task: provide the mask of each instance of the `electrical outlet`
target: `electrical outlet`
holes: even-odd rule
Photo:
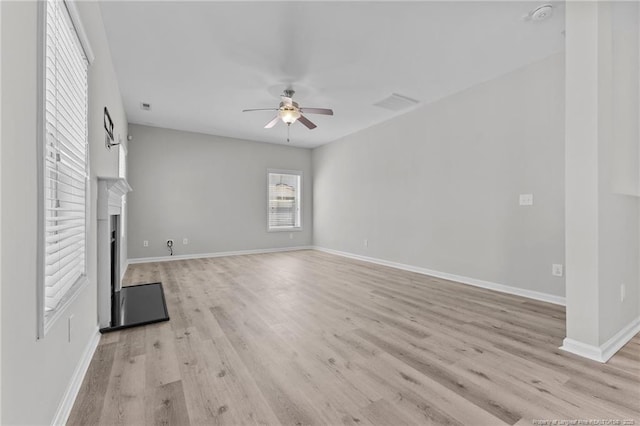
[[[522,206],[532,206],[533,204],[533,194],[520,194],[519,199],[519,205]]]
[[[364,247],[368,247],[368,239],[364,239],[363,241],[363,245]]]
[[[147,247],[149,246],[149,242],[148,240],[144,240],[143,243],[143,247]]]
[[[553,276],[562,277],[563,275],[563,265],[561,264],[552,264],[552,274]]]
[[[626,287],[624,283],[620,285],[620,296],[621,302],[625,302],[624,301],[626,297]]]
[[[167,239],[166,243],[167,247],[173,247],[174,243],[174,240],[172,239]]]
[[[188,238],[183,238],[183,242],[182,240],[183,245],[188,245],[189,241]]]

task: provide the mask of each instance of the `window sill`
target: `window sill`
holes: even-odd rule
[[[273,233],[282,232],[299,232],[303,231],[303,228],[301,227],[291,227],[289,228],[269,228],[268,227],[267,232],[275,232]]]

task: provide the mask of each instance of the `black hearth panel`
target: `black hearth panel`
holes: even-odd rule
[[[112,293],[112,315],[111,326],[101,329],[100,332],[102,333],[169,320],[169,317],[162,285],[161,283],[151,283],[132,286],[122,287],[120,291]]]

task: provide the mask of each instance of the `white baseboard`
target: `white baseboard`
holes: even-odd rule
[[[473,286],[524,297],[550,303],[565,306],[565,298],[563,297],[505,285],[468,277],[437,271],[405,264],[393,262],[381,259],[363,256],[346,252],[315,246],[313,248],[320,251],[345,257],[390,267],[457,282]]]
[[[605,363],[619,350],[635,336],[640,330],[640,317],[638,317],[622,329],[603,344],[599,346],[586,344],[567,337],[563,340],[563,344],[560,349],[598,362]]]
[[[587,344],[571,339],[567,337],[563,341],[563,345],[558,349],[560,349],[573,354],[602,363],[606,362],[603,356],[601,348],[596,346]]]
[[[100,340],[101,335],[96,327],[95,333],[91,338],[86,347],[79,361],[62,399],[55,414],[52,425],[65,425],[71,412],[74,403],[78,394],[87,371],[96,349]]]
[[[144,258],[138,258],[128,259],[128,264],[134,264],[180,260],[199,259],[242,255],[270,253],[292,251],[305,250],[312,249],[312,246],[298,246],[294,247],[274,248],[223,252],[200,254],[179,255],[173,256],[152,257]]]

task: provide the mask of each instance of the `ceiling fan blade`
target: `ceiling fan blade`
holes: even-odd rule
[[[334,114],[332,109],[322,108],[315,108],[301,107],[300,110],[301,112],[306,113],[320,114],[327,115],[332,115]]]
[[[315,124],[302,115],[297,119],[297,120],[307,127],[307,128],[311,130],[317,127]]]
[[[275,108],[260,108],[256,109],[245,109],[241,111],[243,112],[260,111],[276,111],[279,109]]]
[[[278,117],[277,115],[276,117],[264,126],[264,128],[268,129],[274,127],[280,119],[279,115]]]
[[[292,106],[293,103],[292,98],[282,95],[281,96],[282,101],[285,106]]]

